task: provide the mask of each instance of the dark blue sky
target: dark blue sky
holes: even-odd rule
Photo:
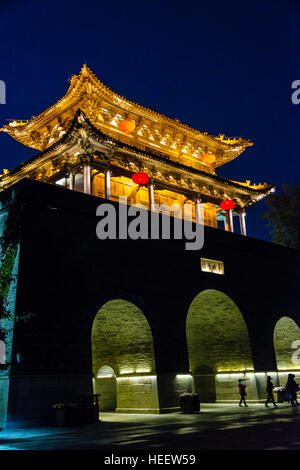
[[[218,170],[219,175],[243,181],[250,178],[252,182],[267,182],[277,185],[299,183],[299,136],[300,106],[293,105],[291,99],[291,83],[300,77],[299,35],[300,19],[300,2],[268,0],[205,1],[112,1],[26,0],[0,1],[0,79],[7,83],[7,105],[0,105],[0,125],[7,123],[8,119],[29,119],[54,103],[67,92],[69,76],[78,73],[85,62],[105,84],[123,96],[210,134],[223,134],[251,139],[255,144],[235,160]],[[0,168],[12,168],[37,152],[25,147],[4,133],[0,133]],[[259,216],[266,206],[261,202],[247,212],[248,235],[268,240],[268,232]]]

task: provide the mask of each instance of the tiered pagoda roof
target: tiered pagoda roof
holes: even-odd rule
[[[223,136],[211,136],[126,99],[115,93],[99,81],[89,68],[84,64],[78,76],[73,76],[66,95],[45,111],[27,121],[12,121],[1,129],[23,144],[41,151],[30,159],[0,177],[0,188],[3,189],[24,177],[31,177],[44,180],[56,171],[60,171],[62,164],[75,163],[77,156],[83,153],[82,141],[96,153],[96,161],[100,161],[104,150],[110,149],[114,154],[113,160],[116,166],[126,169],[140,168],[142,162],[152,178],[166,185],[166,178],[173,178],[173,186],[207,195],[207,200],[216,201],[225,197],[235,198],[239,207],[246,207],[265,196],[275,188],[268,184],[251,185],[249,181],[239,183],[215,175],[215,169],[240,155],[251,142],[241,138],[228,139]],[[135,130],[129,135],[124,134],[119,128],[119,122],[129,119],[135,123]],[[215,156],[215,161],[208,166],[201,161],[201,156],[208,152]],[[157,171],[157,164],[165,168],[162,173]],[[60,165],[52,163],[60,158]]]
[[[196,160],[206,151],[212,151],[216,156],[215,168],[230,161],[242,153],[247,146],[254,145],[249,140],[238,138],[227,138],[223,135],[213,136],[195,129],[174,119],[165,116],[133,102],[115,93],[102,83],[85,64],[79,74],[72,77],[70,86],[65,96],[43,112],[27,121],[12,121],[0,130],[7,132],[17,140],[27,146],[40,150],[44,150],[57,141],[69,128],[77,110],[81,109],[92,123],[103,132],[111,135],[118,134],[118,138],[128,143],[134,140],[136,146],[143,149],[147,146],[157,149],[161,149],[164,153],[169,153],[172,158],[180,157],[180,154],[193,156]],[[136,124],[135,132],[131,136],[126,136],[119,131],[117,123],[123,119],[132,119]]]

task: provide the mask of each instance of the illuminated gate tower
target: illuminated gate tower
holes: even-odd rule
[[[4,221],[15,201],[20,202],[20,218],[11,217],[9,224],[22,221],[21,238],[9,253],[2,253],[2,262],[11,268],[13,286],[1,286],[0,293],[6,292],[9,304],[22,316],[33,312],[27,323],[17,322],[7,337],[6,354],[11,366],[3,364],[3,340],[0,344],[0,391],[4,397],[0,403],[0,425],[7,420],[26,420],[47,415],[52,402],[75,401],[80,393],[91,393],[94,376],[94,390],[101,393],[101,409],[153,413],[177,410],[179,392],[195,389],[206,402],[237,399],[236,386],[238,376],[248,379],[248,400],[263,400],[265,391],[264,378],[267,370],[277,375],[279,368],[285,376],[289,370],[300,370],[291,360],[291,342],[299,337],[299,290],[292,288],[300,282],[296,251],[246,237],[246,209],[275,190],[271,185],[232,181],[216,175],[216,169],[240,155],[252,142],[239,138],[213,137],[123,98],[104,86],[87,67],[83,66],[79,76],[73,76],[67,94],[55,104],[29,121],[12,121],[2,129],[20,142],[38,151],[32,158],[0,176],[0,237],[7,237]],[[96,209],[101,201],[110,200],[117,209],[120,196],[126,196],[128,204],[142,203],[151,211],[164,204],[169,206],[191,204],[193,208],[193,221],[204,224],[205,242],[201,251],[184,251],[182,240],[99,240],[96,236]],[[134,184],[133,177],[138,172],[148,176],[146,184]],[[234,234],[234,217],[239,218],[240,234]],[[224,211],[223,201],[229,201],[235,207]]]
[[[12,121],[2,129],[23,144],[41,152],[0,178],[0,188],[4,189],[25,177],[63,186],[70,189],[117,201],[120,196],[127,196],[129,204],[142,203],[150,209],[153,204],[166,205],[193,203],[193,221],[204,213],[204,224],[217,228],[219,219],[224,220],[226,229],[233,232],[233,216],[239,215],[241,234],[246,235],[245,212],[246,208],[269,194],[274,188],[268,184],[251,185],[250,181],[236,182],[217,176],[215,169],[239,156],[251,142],[241,138],[226,138],[222,135],[214,137],[130,101],[118,95],[102,84],[85,64],[79,75],[71,77],[71,85],[65,96],[44,112],[28,121]],[[132,177],[135,172],[144,172],[150,177],[147,186],[133,184]],[[235,210],[222,211],[219,204],[225,200],[234,200]]]

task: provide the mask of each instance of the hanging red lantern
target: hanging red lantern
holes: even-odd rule
[[[127,120],[122,120],[119,124],[119,129],[123,132],[128,135],[135,129],[135,124],[133,121],[126,119]]]
[[[206,164],[209,165],[215,162],[216,158],[214,154],[208,153],[206,153],[201,156],[201,161]]]
[[[234,201],[232,200],[225,200],[220,203],[221,210],[222,209],[226,211],[229,210],[234,209],[235,205]]]
[[[135,173],[132,177],[133,182],[136,184],[140,184],[144,185],[148,183],[149,179],[149,177],[146,173],[142,172],[137,172],[139,173]]]

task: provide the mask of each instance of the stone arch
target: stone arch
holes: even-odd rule
[[[116,411],[132,412],[158,412],[158,402],[154,350],[152,333],[149,323],[142,311],[134,304],[126,300],[120,299],[114,299],[106,302],[96,314],[92,328],[92,364],[95,381],[99,385],[97,375],[104,367],[112,369],[115,375],[116,385]],[[101,396],[100,398],[100,410],[101,408]]]
[[[114,411],[116,408],[116,376],[113,368],[108,365],[102,365],[99,369],[94,379],[94,392],[100,395],[101,399],[100,400],[99,407],[100,411]]]
[[[198,294],[190,304],[186,320],[186,331],[190,370],[194,378],[195,391],[200,393],[202,401],[230,400],[238,398],[237,391],[237,382],[239,378],[246,380],[248,393],[252,399],[257,399],[257,395],[252,354],[247,326],[242,314],[235,302],[226,294],[218,290],[208,289]]]
[[[298,325],[291,317],[283,316],[277,322],[275,326],[273,335],[274,347],[280,384],[284,386],[287,380],[288,373],[292,372],[295,373],[298,383],[300,378],[300,329]]]

